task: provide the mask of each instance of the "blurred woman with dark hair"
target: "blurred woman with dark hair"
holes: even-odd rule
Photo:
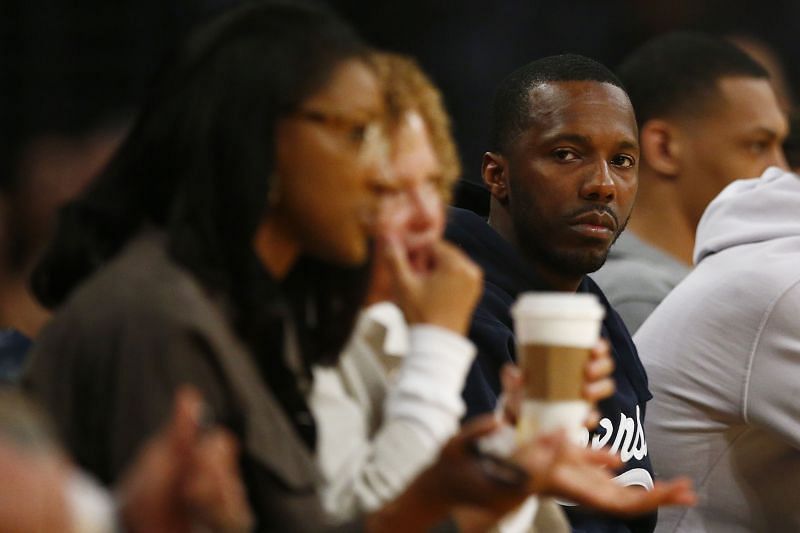
[[[48,408],[65,443],[78,463],[108,484],[116,480],[145,439],[163,423],[176,388],[183,383],[194,384],[207,400],[209,417],[232,429],[242,442],[242,467],[249,495],[261,529],[295,529],[325,523],[317,508],[310,451],[315,447],[315,428],[303,396],[310,381],[308,364],[338,355],[366,287],[371,225],[387,176],[382,170],[385,148],[381,132],[384,100],[360,39],[326,10],[287,3],[252,4],[226,14],[193,33],[164,70],[152,96],[116,157],[87,193],[62,211],[57,235],[35,273],[34,288],[42,302],[60,309],[35,346],[26,383]]]

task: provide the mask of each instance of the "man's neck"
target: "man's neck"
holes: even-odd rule
[[[529,263],[531,263],[538,278],[542,280],[549,290],[560,292],[577,292],[578,289],[584,277],[583,275],[578,277],[570,276],[565,276],[551,269],[543,267],[540,263],[529,258]]]
[[[512,244],[519,254],[526,258],[533,268],[535,274],[550,290],[562,292],[576,292],[584,276],[567,276],[543,263],[540,258],[531,256],[524,251],[517,239],[510,216],[507,211],[498,205],[492,205],[490,211],[488,222],[491,227],[507,241]]]
[[[31,294],[22,279],[3,279],[0,283],[0,293],[2,297],[0,301],[0,329],[13,329],[30,338],[34,338],[50,317],[50,313],[40,305]]]
[[[694,246],[696,229],[683,212],[675,191],[668,182],[661,182],[656,177],[641,184],[634,212],[629,222],[627,231],[632,231],[637,237],[686,264],[691,265]]]

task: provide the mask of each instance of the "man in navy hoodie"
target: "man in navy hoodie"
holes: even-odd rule
[[[632,105],[619,79],[605,67],[580,55],[560,55],[537,60],[515,71],[501,82],[494,99],[490,151],[483,155],[482,176],[492,196],[488,223],[471,212],[453,208],[446,237],[463,248],[485,270],[485,291],[472,321],[470,336],[479,353],[468,377],[464,393],[469,417],[493,410],[501,388],[500,371],[503,365],[516,359],[510,308],[520,293],[533,290],[587,292],[595,294],[607,309],[601,334],[610,342],[615,367],[616,394],[598,404],[602,419],[592,434],[586,433],[587,445],[604,446],[619,454],[624,462],[618,481],[623,484],[653,488],[652,472],[643,430],[645,403],[651,398],[644,370],[627,329],[595,283],[585,275],[602,267],[612,243],[626,226],[636,195],[639,151],[637,126]],[[567,509],[574,532],[652,532],[655,524],[655,514],[634,520],[592,514],[575,507]]]

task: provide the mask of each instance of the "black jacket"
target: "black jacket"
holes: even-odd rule
[[[451,208],[446,237],[465,251],[484,271],[484,292],[472,320],[470,338],[477,346],[478,354],[467,378],[464,395],[467,406],[467,418],[493,410],[501,388],[499,377],[501,367],[506,363],[515,361],[515,346],[510,308],[521,292],[549,289],[534,273],[528,262],[481,218],[470,211]],[[618,314],[613,310],[599,287],[589,277],[584,277],[577,292],[594,293],[607,310],[601,333],[609,341],[616,366],[614,373],[616,388],[614,395],[599,404],[602,420],[590,437],[594,446],[604,445],[618,452],[625,462],[619,473],[624,484],[652,481],[652,469],[646,446],[643,427],[646,403],[651,397],[648,387],[646,374],[630,335]],[[655,526],[656,514],[629,521],[584,512],[576,508],[567,508],[574,532],[652,532]]]

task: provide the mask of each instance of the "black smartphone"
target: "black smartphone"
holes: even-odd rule
[[[480,448],[477,441],[473,441],[468,444],[468,450],[478,461],[484,474],[489,478],[498,483],[510,488],[522,488],[528,484],[529,478],[529,474],[520,466],[508,460],[482,450]]]

